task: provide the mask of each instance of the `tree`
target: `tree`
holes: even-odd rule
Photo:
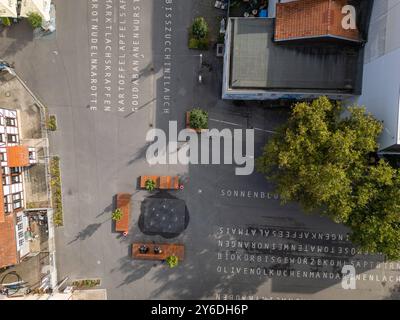
[[[37,13],[32,12],[27,15],[28,22],[32,25],[31,26],[34,28],[38,28],[42,26],[42,16]]]
[[[204,18],[202,17],[197,17],[194,21],[192,27],[192,32],[193,36],[197,39],[201,39],[205,38],[208,34],[208,25]]]
[[[166,261],[167,263],[170,268],[174,268],[174,267],[178,266],[179,260],[177,256],[173,255],[172,255],[168,257],[167,256]]]
[[[382,130],[382,124],[371,115],[366,113],[365,108],[354,106],[344,110],[340,104],[330,101],[324,96],[310,103],[299,103],[295,105],[288,121],[266,145],[261,156],[257,161],[257,169],[275,184],[283,202],[298,201],[307,212],[318,211],[328,216],[336,222],[345,224],[351,228],[353,242],[372,252],[381,252],[392,258],[399,254],[398,244],[400,240],[400,226],[398,220],[398,200],[386,201],[389,196],[396,192],[395,187],[399,174],[384,161],[370,165],[370,155],[378,150],[377,139]]]
[[[123,214],[121,210],[122,209],[117,208],[112,214],[112,218],[114,221],[118,221],[121,220]]]
[[[197,108],[190,110],[190,114],[189,123],[190,127],[194,129],[207,129],[208,127],[208,113],[205,111],[198,108]]]
[[[399,244],[400,238],[400,175],[399,170],[391,168],[385,161],[380,161],[377,166],[373,166],[368,169],[368,174],[366,174],[361,182],[355,189],[355,193],[357,201],[357,205],[348,220],[347,224],[352,230],[351,240],[369,252],[377,252],[384,253],[389,260],[396,260],[400,259],[400,248]]]
[[[150,192],[154,190],[156,186],[156,184],[153,180],[149,179],[147,181],[146,179],[145,186],[146,190],[150,191]]]

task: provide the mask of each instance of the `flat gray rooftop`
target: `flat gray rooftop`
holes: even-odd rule
[[[363,50],[359,47],[343,42],[318,40],[299,43],[289,43],[278,44],[273,42],[274,28],[273,19],[256,19],[232,18],[231,39],[230,87],[234,89],[298,90],[313,90],[346,93],[356,93],[359,89],[362,76]]]

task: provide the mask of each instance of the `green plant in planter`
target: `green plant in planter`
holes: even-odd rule
[[[38,28],[42,26],[42,16],[37,13],[32,12],[27,15],[28,22],[32,25],[31,26],[34,28]]]
[[[149,191],[153,191],[155,189],[156,185],[155,181],[154,181],[150,179],[148,180],[146,180],[145,185],[146,190]]]
[[[202,17],[197,17],[194,21],[192,27],[192,32],[193,36],[197,39],[202,39],[208,36],[208,25],[204,18]]]
[[[208,113],[205,111],[198,108],[194,109],[190,111],[189,123],[191,128],[196,129],[207,129],[208,127]]]
[[[114,221],[118,221],[121,220],[122,216],[122,212],[118,207],[112,214],[112,218]]]
[[[166,262],[170,268],[174,268],[174,267],[178,266],[179,260],[177,256],[173,255],[171,256],[170,256],[166,258]]]
[[[54,115],[50,115],[52,116],[49,116],[49,118],[47,122],[47,126],[48,130],[52,131],[56,131],[57,130],[57,126],[56,117]]]

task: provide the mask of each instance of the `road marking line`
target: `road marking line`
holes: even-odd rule
[[[258,128],[254,128],[254,130],[261,131],[273,134],[274,134],[278,133],[275,131],[267,130]]]
[[[221,120],[216,119],[212,119],[212,118],[208,120],[220,123],[227,124],[235,126],[243,127],[242,125],[234,123]],[[254,128],[255,131],[260,131],[268,133],[274,134],[278,133],[275,131],[267,130],[259,128]]]
[[[231,125],[236,126],[242,127],[242,125],[234,123],[221,120],[213,119],[208,119],[211,121],[222,123]]]

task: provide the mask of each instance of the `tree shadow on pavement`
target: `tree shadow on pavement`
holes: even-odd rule
[[[33,32],[32,28],[27,21],[23,20],[18,23],[11,26],[3,29],[0,33],[0,39],[8,39],[12,41],[7,47],[3,47],[0,43],[0,52],[2,57],[5,58],[10,57],[14,55],[19,51],[23,49],[28,43],[33,41]]]
[[[75,236],[75,238],[69,242],[68,243],[67,245],[69,245],[79,240],[81,241],[85,240],[89,238],[99,229],[102,224],[110,220],[111,218],[104,221],[105,222],[91,224],[87,226]]]

